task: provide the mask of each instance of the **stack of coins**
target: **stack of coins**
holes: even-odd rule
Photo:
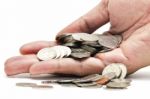
[[[101,53],[110,51],[118,47],[122,41],[122,36],[120,35],[110,35],[94,34],[80,33],[68,34],[70,33],[66,34],[60,35],[56,38],[59,44],[59,45],[52,47],[44,48],[40,50],[37,54],[38,59],[43,61],[45,60],[54,59],[58,59],[66,57],[71,57],[77,59],[87,58],[93,56],[98,53]]]

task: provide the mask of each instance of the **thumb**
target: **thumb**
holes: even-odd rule
[[[101,26],[105,24],[109,21],[109,17],[107,9],[108,1],[109,0],[102,0],[100,4],[99,4],[94,8],[86,14],[78,19],[68,26],[59,32],[58,35],[60,35],[68,32],[69,33],[77,32],[81,32],[92,33],[93,32]]]

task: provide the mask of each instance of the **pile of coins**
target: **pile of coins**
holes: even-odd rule
[[[125,79],[125,78],[127,74],[127,70],[125,65],[120,63],[115,63],[111,64],[105,67],[105,68],[102,73],[102,75],[98,74],[93,74],[86,76],[78,78],[66,78],[62,76],[61,79],[52,79],[44,81],[41,82],[41,85],[40,85],[33,83],[25,83],[27,82],[18,83],[15,85],[24,87],[41,88],[53,88],[52,84],[56,83],[62,85],[62,86],[66,86],[70,87],[71,86],[69,85],[74,86],[85,88],[101,88],[102,86],[106,86],[107,88],[118,89],[124,89],[128,87],[129,85],[130,87],[131,80],[127,79]],[[51,85],[48,85],[49,84]]]
[[[110,51],[118,47],[120,44],[122,40],[122,36],[120,35],[112,35],[96,34],[78,33],[68,34],[70,33],[66,34],[60,35],[56,38],[59,44],[58,46],[50,47],[41,49],[37,54],[37,56],[40,60],[45,61],[43,60],[55,59],[59,59],[65,57],[71,57],[77,59],[87,58],[93,56],[97,53],[101,53],[105,52]]]
[[[58,41],[59,45],[52,47],[44,48],[40,50],[37,54],[38,59],[42,61],[45,61],[51,59],[59,59],[63,58],[68,57],[76,59],[79,59],[91,57],[98,53],[102,53],[110,51],[118,47],[122,41],[122,36],[120,35],[100,34],[94,34],[80,33],[76,33],[70,34],[72,33],[68,33],[66,34],[65,34],[57,36],[56,40]],[[102,75],[98,74],[93,74],[83,77],[79,78],[61,79],[53,79],[46,81],[42,81],[42,84],[57,83],[62,85],[66,84],[67,85],[71,84],[80,87],[99,87],[97,88],[104,86],[105,84],[107,88],[117,88],[121,89],[126,88],[130,85],[131,81],[132,80],[125,79],[125,78],[127,74],[127,69],[125,65],[120,63],[114,63],[105,67],[102,73]],[[25,86],[35,88],[52,88],[52,86],[32,84],[33,83],[18,83],[17,86]]]
[[[130,87],[131,80],[127,79],[125,79],[127,72],[126,66],[124,64],[118,63],[114,63],[109,65],[103,70],[102,75],[98,74],[93,74],[83,77],[75,79],[60,79],[54,80],[42,81],[43,84],[56,83],[64,85],[65,84],[74,84],[75,86],[82,87],[92,87],[96,88],[95,87],[99,88],[103,86],[104,85],[106,85],[107,88],[116,88],[123,89],[128,87],[129,85]]]

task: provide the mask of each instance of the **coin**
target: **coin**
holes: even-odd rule
[[[71,49],[68,47],[60,45],[57,46],[46,48],[41,49],[37,54],[37,57],[41,60],[46,61],[44,60],[55,59],[62,58],[66,56],[69,56],[71,53]]]
[[[32,88],[38,88],[42,89],[53,88],[53,86],[47,85],[35,85],[37,86],[32,86]]]
[[[115,89],[113,88],[119,89],[123,89],[128,87],[129,85],[129,84],[121,82],[108,82],[110,83],[106,84],[106,87],[108,88],[112,88]]]
[[[63,80],[58,80],[57,83],[71,83],[75,80],[73,79],[61,79]]]
[[[85,83],[74,83],[79,87],[88,87],[97,86],[98,84],[95,82],[87,82]],[[98,85],[100,86],[98,87],[102,87],[102,85]]]
[[[91,53],[86,50],[79,48],[74,48],[76,49],[72,49],[72,52],[70,56],[74,58],[78,58],[78,59],[90,57],[91,55]]]
[[[66,56],[69,56],[71,53],[71,49],[68,47],[60,45],[53,47],[56,51],[56,60],[58,58],[62,58]]]
[[[111,73],[107,73],[102,76],[109,78],[107,79],[111,80],[115,78],[116,78],[116,73],[114,72],[109,72]]]
[[[67,42],[69,43],[65,43],[61,45],[74,48],[75,47],[76,48],[80,46],[80,43],[78,42]]]
[[[30,83],[24,82],[20,82],[15,84],[17,85],[15,86],[26,87],[32,87],[38,85],[35,83]]]
[[[55,58],[56,56],[56,49],[52,48],[44,48],[40,50],[37,54],[38,59],[42,60],[43,61]]]
[[[83,40],[82,45],[86,45],[96,48],[98,48],[103,47],[96,41],[84,41]]]
[[[87,76],[74,80],[73,79],[73,83],[79,83],[90,82],[94,80],[98,75],[99,77],[99,74],[92,74]]]
[[[40,83],[46,84],[53,83],[57,83],[58,82],[58,78],[56,81],[56,79],[52,79],[52,80],[43,81]]]
[[[105,47],[101,47],[101,49],[97,52],[99,53],[103,53],[111,51],[112,49]]]
[[[127,73],[127,68],[124,64],[120,63],[118,63],[117,66],[119,66],[121,70],[121,74],[119,78],[124,79],[126,77]]]
[[[64,43],[71,42],[75,42],[75,40],[73,39],[71,34],[69,33],[65,34],[63,34],[56,37],[57,42],[61,44]]]
[[[118,47],[120,43],[120,41],[118,41],[118,40],[115,36],[111,35],[104,35],[100,36],[100,37],[98,41],[99,44],[103,46],[108,48],[113,49]]]
[[[111,82],[118,82],[119,83],[120,82],[130,84],[131,82],[131,80],[129,79],[112,79]]]
[[[121,70],[117,63],[114,63],[107,65],[104,69],[102,73],[102,75],[103,75],[114,72],[116,75],[116,77],[119,77],[120,76],[122,71]]]
[[[99,40],[99,37],[97,35],[91,34],[86,34],[88,33],[80,35],[81,40],[86,41],[95,41]]]
[[[72,35],[73,39],[77,41],[82,41],[81,38],[82,34],[84,36],[89,34],[83,33],[75,33],[73,34]]]
[[[80,47],[85,50],[86,50],[92,54],[95,54],[97,52],[96,48],[91,47],[87,45],[84,45]]]

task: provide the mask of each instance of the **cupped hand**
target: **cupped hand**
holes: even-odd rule
[[[96,54],[96,56],[81,60],[75,60],[71,58],[55,59],[51,59],[47,61],[39,61],[36,56],[36,53],[41,49],[45,47],[48,47],[57,45],[57,43],[56,42],[44,41],[33,42],[28,44],[23,45],[20,50],[23,55],[10,58],[5,62],[5,71],[7,75],[12,75],[22,73],[29,73],[34,74],[49,73],[56,74],[54,73],[65,74],[71,74],[81,76],[90,74],[95,73],[101,73],[103,69],[107,64],[114,63],[122,63],[126,65],[128,70],[128,74],[132,73],[146,66],[150,65],[150,9],[150,0],[139,0],[141,1],[133,0],[102,0],[100,4],[99,4],[89,12],[85,15],[81,17],[58,33],[58,35],[65,33],[72,33],[81,32],[92,33],[97,29],[107,23],[110,22],[111,26],[109,31],[108,32],[112,34],[119,34],[123,36],[123,40],[119,48],[117,48],[109,52]]]

